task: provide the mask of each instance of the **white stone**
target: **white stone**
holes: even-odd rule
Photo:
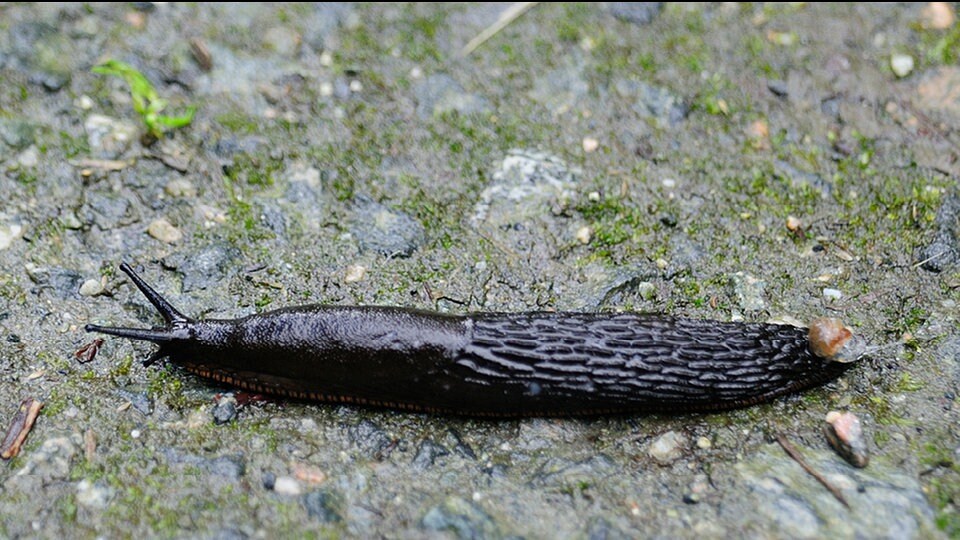
[[[576,233],[576,240],[582,244],[587,244],[591,241],[592,237],[592,229],[588,226],[580,227]]]
[[[836,301],[842,298],[842,293],[840,290],[833,288],[825,288],[822,290],[822,294],[825,299],[829,301]]]
[[[166,184],[165,188],[165,192],[172,197],[195,197],[197,194],[197,189],[189,180],[182,178],[175,178]]]
[[[913,71],[914,67],[914,60],[912,56],[904,54],[893,54],[890,59],[890,66],[895,75],[900,78],[905,77]]]
[[[23,229],[21,225],[17,223],[9,223],[7,224],[0,224],[0,250],[6,249],[17,239],[22,235]]]
[[[293,496],[300,495],[302,491],[300,484],[297,480],[289,476],[281,476],[276,478],[274,485],[274,491],[279,494]]]
[[[150,223],[147,232],[153,237],[165,243],[174,243],[182,239],[183,234],[179,229],[164,218],[160,218]]]
[[[35,145],[31,145],[20,153],[17,158],[17,161],[20,166],[24,168],[35,168],[39,163],[39,151]]]
[[[656,439],[651,445],[648,451],[649,455],[660,465],[668,465],[681,457],[684,448],[687,444],[686,438],[681,434],[674,431],[668,431]]]
[[[77,484],[77,488],[76,501],[79,505],[94,508],[102,509],[107,507],[114,493],[112,488],[84,479]]]
[[[366,272],[366,268],[361,265],[354,264],[347,266],[345,273],[344,281],[347,283],[354,283],[360,281],[364,278]]]
[[[101,280],[92,278],[84,281],[84,282],[79,289],[79,293],[83,296],[94,296],[103,292],[103,286]]]

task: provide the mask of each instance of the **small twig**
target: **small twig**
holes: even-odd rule
[[[17,456],[28,434],[32,428],[41,408],[43,407],[43,403],[32,398],[26,398],[21,403],[0,445],[0,457],[7,459]]]
[[[948,251],[941,251],[929,257],[914,264],[912,268],[918,268],[925,264],[946,254]]]
[[[825,477],[808,464],[796,448],[781,434],[776,434],[776,440],[789,456],[797,462],[805,471],[816,479],[820,483],[840,502],[849,510],[850,506],[840,490],[829,482]]]
[[[161,152],[155,153],[146,153],[142,154],[142,158],[157,160],[177,172],[184,173],[188,172],[190,166],[188,158],[181,156],[176,156]]]
[[[205,72],[211,71],[213,64],[212,55],[204,40],[196,37],[188,39],[192,55],[200,68]]]
[[[114,160],[90,159],[81,159],[77,160],[71,160],[67,162],[78,168],[84,168],[99,169],[111,172],[122,170],[131,165],[130,161]]]
[[[463,47],[460,52],[460,57],[465,57],[519,17],[531,8],[535,6],[539,2],[519,2],[513,4],[502,13],[496,22],[486,28]]]

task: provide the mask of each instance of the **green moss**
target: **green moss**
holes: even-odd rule
[[[228,112],[220,114],[215,117],[216,122],[231,132],[239,134],[249,134],[256,133],[260,130],[260,125],[256,118],[251,117],[246,114],[238,112]]]
[[[927,384],[922,381],[919,381],[906,372],[902,372],[893,389],[898,392],[915,392],[924,388]]]
[[[397,40],[404,48],[404,56],[416,62],[423,62],[429,60],[440,61],[443,56],[436,42],[438,31],[446,25],[446,13],[442,10],[435,10],[431,13],[426,15],[415,15],[402,26],[406,31],[401,33]]]
[[[173,368],[167,366],[162,369],[156,369],[148,371],[148,394],[156,399],[161,399],[171,407],[175,409],[182,409],[187,407],[188,401],[183,391],[183,383],[179,374],[173,372]]]
[[[33,186],[37,182],[38,178],[37,174],[35,170],[21,169],[17,171],[16,181],[24,186]]]
[[[254,303],[254,305],[259,312],[271,304],[273,300],[272,296],[268,293],[263,293]]]
[[[921,463],[928,471],[922,476],[925,484],[924,489],[930,502],[937,514],[935,520],[937,527],[946,533],[951,538],[960,536],[960,480],[960,464],[956,461],[952,447],[945,442],[952,440],[952,433],[928,433],[929,440],[916,450]]]
[[[555,24],[559,41],[569,43],[575,43],[579,41],[582,35],[585,30],[592,30],[589,19],[592,13],[593,9],[589,3],[565,3],[563,6],[563,15],[559,18]]]
[[[232,185],[243,184],[264,187],[275,185],[276,178],[283,166],[283,160],[273,159],[265,156],[252,154],[236,154],[233,159],[233,163],[225,168],[225,177]]]
[[[44,403],[43,414],[51,417],[59,415],[66,409],[70,402],[64,395],[63,386],[58,386],[51,389],[50,393],[47,399]]]
[[[878,424],[892,426],[910,427],[914,426],[918,423],[914,420],[903,417],[895,412],[886,394],[881,395],[875,395],[867,397],[867,406]]]
[[[593,248],[591,258],[614,261],[616,253],[612,248],[616,246],[625,245],[632,256],[641,256],[648,251],[640,240],[651,230],[649,213],[627,206],[626,201],[616,197],[603,196],[596,200],[588,200],[575,208],[590,225],[593,231],[593,239],[590,244]]]
[[[960,58],[960,26],[955,24],[946,30],[927,30],[917,27],[920,34],[921,42],[920,46],[921,54],[925,62],[936,65],[956,65]]]
[[[75,523],[77,515],[77,508],[74,496],[71,494],[58,497],[55,502],[55,506],[62,520],[66,523]]]
[[[0,297],[8,300],[12,303],[19,305],[23,305],[26,301],[26,293],[24,288],[19,285],[17,281],[12,275],[6,274],[0,274]]]
[[[123,357],[119,362],[112,366],[109,375],[112,379],[129,376],[133,362],[133,356],[129,354]]]
[[[74,136],[65,131],[59,131],[59,146],[67,158],[73,158],[77,156],[85,156],[90,154],[90,148],[86,137],[82,136]]]

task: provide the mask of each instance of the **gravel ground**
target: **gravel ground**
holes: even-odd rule
[[[677,5],[673,4],[537,5],[466,56],[462,47],[501,16],[504,5],[209,5],[135,4],[0,5],[0,378],[0,421],[5,427],[27,396],[46,404],[19,455],[0,466],[0,537],[283,537],[287,536],[516,538],[745,537],[930,538],[960,536],[960,324],[960,199],[956,184],[960,146],[960,31],[950,5]],[[398,305],[445,311],[634,310],[719,320],[798,321],[836,315],[880,349],[834,383],[771,403],[725,414],[485,421],[286,401],[259,401],[165,365],[140,366],[152,347],[108,338],[93,361],[80,364],[73,352],[91,340],[84,323],[153,326],[161,320],[116,267],[128,260],[188,315],[229,318],[295,304]],[[123,80],[90,72],[106,58],[127,62],[153,82],[172,115],[197,106],[193,123],[150,141]],[[851,411],[862,421],[870,464],[857,470],[829,448],[821,429],[830,410]],[[776,438],[785,438],[849,503],[845,506],[783,451]]]

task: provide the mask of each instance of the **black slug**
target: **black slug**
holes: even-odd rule
[[[809,330],[785,325],[694,320],[639,313],[478,313],[458,316],[392,307],[305,306],[281,309],[233,320],[193,320],[179,313],[124,262],[120,267],[167,321],[164,327],[141,329],[86,325],[86,331],[154,342],[160,347],[144,364],[166,357],[195,374],[244,389],[294,398],[391,407],[408,410],[480,416],[582,415],[627,412],[713,411],[746,406],[826,382],[838,376],[858,358],[863,344],[837,319],[817,319]]]

